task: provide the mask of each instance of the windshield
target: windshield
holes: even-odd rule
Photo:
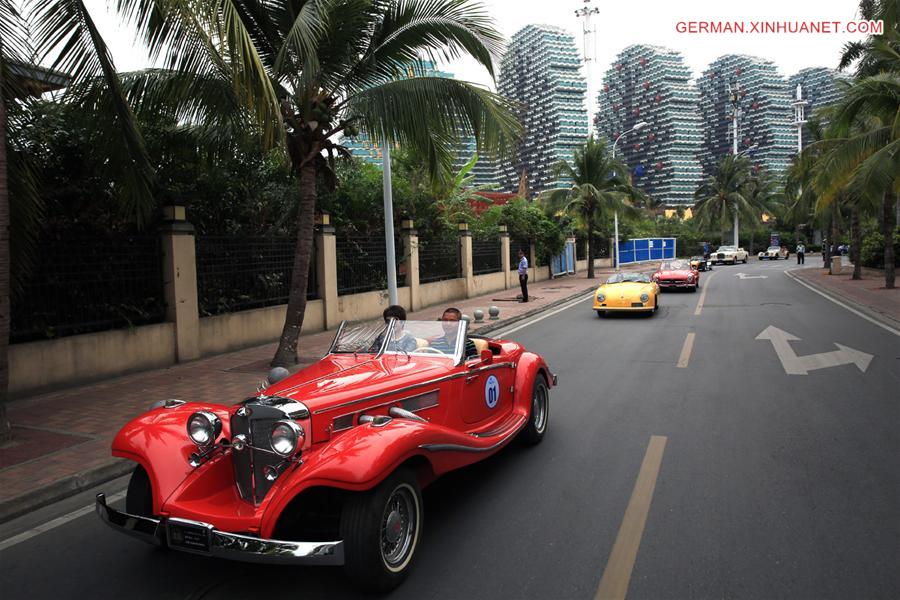
[[[606,283],[611,284],[627,282],[650,283],[650,275],[643,273],[617,273],[609,277]]]
[[[387,324],[378,322],[372,323],[343,323],[334,339],[330,353],[343,354],[397,354],[439,356],[456,359],[460,356],[463,350],[467,323],[463,321],[398,321],[393,319]]]
[[[733,246],[720,246],[718,249],[718,251],[731,251],[735,250],[735,247]]]
[[[384,352],[386,354],[403,354],[427,356],[442,356],[456,360],[461,354],[464,347],[467,322],[463,320],[457,321],[402,321],[394,320]]]
[[[768,248],[768,251],[771,251],[776,252],[780,250],[780,247],[772,246]]]
[[[690,266],[688,262],[683,260],[673,260],[671,261],[663,261],[660,266],[660,270],[681,270],[690,269]]]

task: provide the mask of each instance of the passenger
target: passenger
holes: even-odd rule
[[[458,327],[457,323],[462,319],[462,314],[460,310],[454,307],[450,307],[445,310],[440,320],[446,323],[443,327],[445,335],[432,341],[430,345],[451,355],[455,349]],[[464,357],[469,358],[478,356],[478,351],[474,342],[467,337],[465,341],[465,346]]]
[[[416,338],[407,331],[402,329],[403,324],[407,319],[407,315],[405,310],[402,306],[396,305],[392,305],[383,310],[383,318],[385,323],[388,323],[392,317],[399,322],[395,324],[391,339],[384,350],[389,351],[414,352],[417,348],[417,343]],[[380,336],[376,345],[380,347],[382,338]]]

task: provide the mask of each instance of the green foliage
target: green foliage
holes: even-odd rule
[[[872,222],[867,226],[863,228],[861,251],[861,261],[863,266],[873,268],[884,269],[884,256],[885,244],[884,237],[880,231],[876,223]],[[900,226],[894,229],[893,238],[893,243],[895,256],[900,255]]]

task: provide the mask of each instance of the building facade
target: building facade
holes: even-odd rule
[[[525,181],[528,193],[533,195],[557,186],[552,172],[554,164],[561,160],[571,160],[576,147],[583,145],[588,134],[588,118],[585,100],[587,85],[581,70],[582,61],[578,53],[574,37],[563,29],[544,25],[527,25],[513,36],[502,59],[498,83],[498,92],[521,105],[518,116],[525,129],[524,138],[515,150],[512,160],[504,161],[500,169],[502,190],[513,192],[520,188],[520,182]]]
[[[380,167],[383,159],[381,147],[369,136],[364,131],[357,136],[343,138],[340,143],[345,146],[353,156]],[[479,156],[479,160],[470,173],[474,178],[473,185],[481,187],[497,187],[499,183],[498,167],[495,160],[485,157]],[[458,172],[472,157],[477,152],[477,144],[474,136],[461,131],[458,144],[455,150],[454,173]],[[422,61],[421,66],[417,69],[411,66],[407,70],[406,77],[431,77],[454,78],[453,74],[448,72],[439,70],[432,61]]]
[[[783,174],[796,150],[796,134],[793,121],[792,95],[784,78],[780,76],[772,61],[744,55],[725,55],[713,61],[698,80],[697,85],[700,96],[700,112],[703,124],[703,138],[700,159],[704,174],[709,175],[725,155],[733,152],[733,109],[731,91],[735,91],[738,113],[738,152],[746,151],[755,169],[764,168],[777,176]]]
[[[605,74],[598,96],[598,112],[594,120],[598,136],[606,138],[610,144],[641,122],[647,124],[643,127],[620,138],[616,146],[617,156],[630,167],[634,184],[666,206],[690,205],[694,202],[693,195],[701,179],[702,173],[698,157],[703,139],[697,92],[691,82],[691,74],[680,53],[664,48],[645,45],[632,45],[622,51]]]

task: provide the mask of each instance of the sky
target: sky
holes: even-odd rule
[[[862,39],[866,35],[845,33],[843,24],[839,33],[749,33],[753,22],[839,21],[843,23],[857,19],[857,0],[757,0],[741,2],[722,0],[634,0],[627,1],[590,0],[590,5],[600,10],[591,23],[595,32],[595,61],[591,70],[592,91],[597,89],[616,55],[629,44],[643,43],[664,46],[681,52],[696,77],[717,57],[729,53],[749,54],[771,60],[777,65],[781,74],[786,77],[806,67],[836,67],[842,46],[848,41]],[[485,7],[495,20],[497,28],[507,39],[527,24],[537,23],[559,26],[574,34],[581,52],[582,23],[574,11],[585,5],[586,0],[483,0]],[[87,4],[111,50],[117,67],[121,71],[137,69],[148,65],[145,50],[134,43],[134,35],[108,6],[110,0],[87,0]],[[679,22],[743,22],[747,34],[679,33],[676,28]],[[486,70],[474,61],[461,59],[440,66],[458,78],[494,87]]]

